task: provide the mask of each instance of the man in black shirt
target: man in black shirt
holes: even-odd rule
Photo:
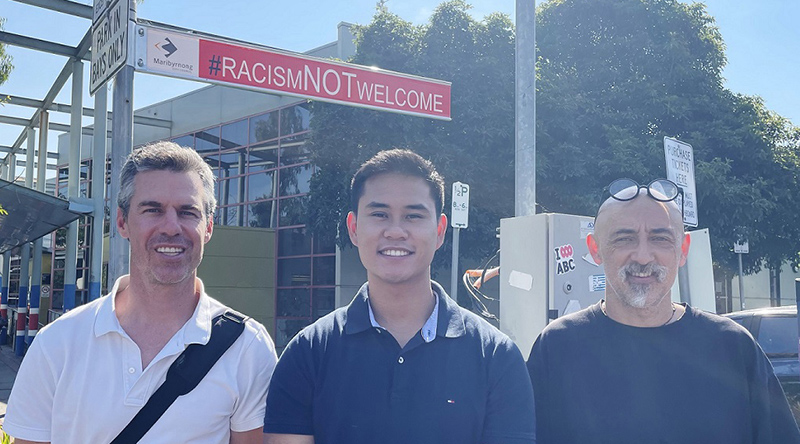
[[[685,263],[691,241],[683,229],[681,209],[674,203],[680,189],[668,180],[658,180],[645,187],[625,178],[608,186],[611,197],[602,204],[595,221],[595,232],[586,239],[593,259],[605,268],[607,286],[604,300],[586,309],[552,322],[535,341],[528,363],[535,394],[538,443],[635,443],[800,443],[800,434],[778,381],[767,358],[747,331],[731,320],[672,302],[669,294],[679,267]]]

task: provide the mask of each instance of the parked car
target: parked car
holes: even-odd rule
[[[740,311],[722,315],[732,319],[748,329],[757,340],[771,362],[776,375],[780,381],[796,421],[800,424],[800,361],[798,361],[798,337],[797,306],[785,306],[783,307],[772,307]]]
[[[745,327],[756,339],[772,363],[776,375],[783,383],[790,382],[800,382],[800,361],[798,361],[798,333],[797,306],[785,306],[783,307],[771,307],[747,310],[725,314],[724,316],[728,317]]]

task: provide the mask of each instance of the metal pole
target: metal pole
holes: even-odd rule
[[[739,288],[740,310],[744,310],[745,308],[744,290],[743,279],[742,253],[738,253],[738,260],[739,274],[738,278]]]
[[[2,288],[0,288],[0,316],[2,316],[2,321],[0,321],[0,345],[5,345],[8,341],[8,328],[9,324],[8,309],[9,277],[10,279],[10,258],[11,260],[10,250],[6,250],[3,254]]]
[[[89,280],[89,301],[97,299],[101,296],[103,237],[103,231],[105,212],[105,177],[107,128],[107,90],[104,85],[98,89],[94,97],[94,126],[92,168],[91,193],[94,209],[92,220],[91,254]]]
[[[107,276],[109,287],[119,277],[129,272],[129,244],[115,229],[117,213],[117,199],[120,187],[119,178],[123,163],[132,150],[133,140],[133,91],[134,69],[132,65],[125,65],[115,77],[112,107],[112,139],[110,152],[111,162],[111,172],[109,192],[111,230],[110,228],[108,271]],[[136,23],[136,2],[130,0],[129,22]]]
[[[68,198],[79,198],[81,140],[82,136],[82,114],[83,74],[83,62],[79,60],[73,60],[71,108],[70,143],[68,173]],[[69,224],[67,229],[63,302],[63,310],[66,312],[76,307],[77,257],[78,229],[80,219]]]
[[[453,300],[457,302],[457,295],[459,276],[459,269],[458,265],[459,261],[459,248],[460,228],[454,228],[453,237],[451,269],[451,280],[450,295]]]
[[[800,278],[796,278],[795,280],[796,300],[796,306],[800,308]],[[800,351],[800,316],[797,316],[798,328],[798,348]]]
[[[7,305],[8,301],[7,297],[8,283],[7,285],[8,269],[8,259],[5,252],[0,258],[2,260],[2,264],[0,274],[0,345],[5,345],[7,341],[7,328],[8,324]],[[5,179],[7,170],[7,165],[3,164],[0,167],[0,177]]]
[[[535,73],[536,63],[535,34],[535,1],[525,0],[516,0],[515,87],[515,216],[523,216],[536,214],[536,115],[535,111],[536,95],[536,77]]]
[[[688,266],[684,265],[678,269],[678,281],[679,285],[680,297],[681,302],[684,302],[691,305],[691,294],[689,282],[689,277]]]
[[[39,238],[34,243],[34,254],[32,280],[30,299],[30,309],[27,339],[28,344],[32,343],[35,337],[38,332],[42,274],[42,253],[43,239]],[[41,192],[45,192],[46,175],[47,137],[47,133],[49,125],[49,115],[47,111],[43,111],[40,115],[39,145],[37,171],[36,189]]]
[[[0,309],[6,327],[0,331],[0,343],[6,344],[8,340],[8,325],[9,320],[8,313],[9,284],[10,278],[10,273],[11,251],[8,250],[3,253],[3,275],[5,278],[2,283],[2,288],[0,291]],[[10,182],[14,182],[14,174],[16,162],[15,155],[11,153],[7,158],[8,163],[5,167],[4,173],[4,178]]]
[[[20,246],[20,254],[21,258],[20,262],[19,289],[17,310],[16,335],[14,346],[16,356],[23,356],[25,351],[28,302],[28,293],[30,277],[30,243],[25,243]],[[36,140],[35,131],[33,128],[28,128],[26,137],[27,141],[27,145],[25,169],[25,186],[31,189],[33,178],[33,163]]]

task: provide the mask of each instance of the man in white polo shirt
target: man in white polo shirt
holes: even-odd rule
[[[11,394],[4,429],[20,443],[37,442],[68,443],[109,443],[122,431],[166,378],[166,371],[189,344],[207,344],[211,335],[212,319],[229,309],[206,294],[196,271],[212,232],[212,216],[216,205],[212,170],[195,151],[165,141],[134,150],[123,167],[116,224],[120,234],[131,242],[130,275],[119,278],[109,295],[70,312],[40,331],[21,366]],[[277,359],[273,343],[263,326],[248,318],[244,330],[194,390],[178,398],[142,438],[141,443],[261,443],[267,387]]]

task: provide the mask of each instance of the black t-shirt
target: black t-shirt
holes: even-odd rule
[[[731,320],[687,307],[685,315],[672,324],[655,328],[637,328],[618,323],[605,316],[598,303],[582,311],[559,319],[550,324],[534,343],[528,363],[535,394],[538,443],[607,443],[620,444],[675,443],[762,443],[800,443],[800,434],[778,381],[767,358],[747,331]]]

